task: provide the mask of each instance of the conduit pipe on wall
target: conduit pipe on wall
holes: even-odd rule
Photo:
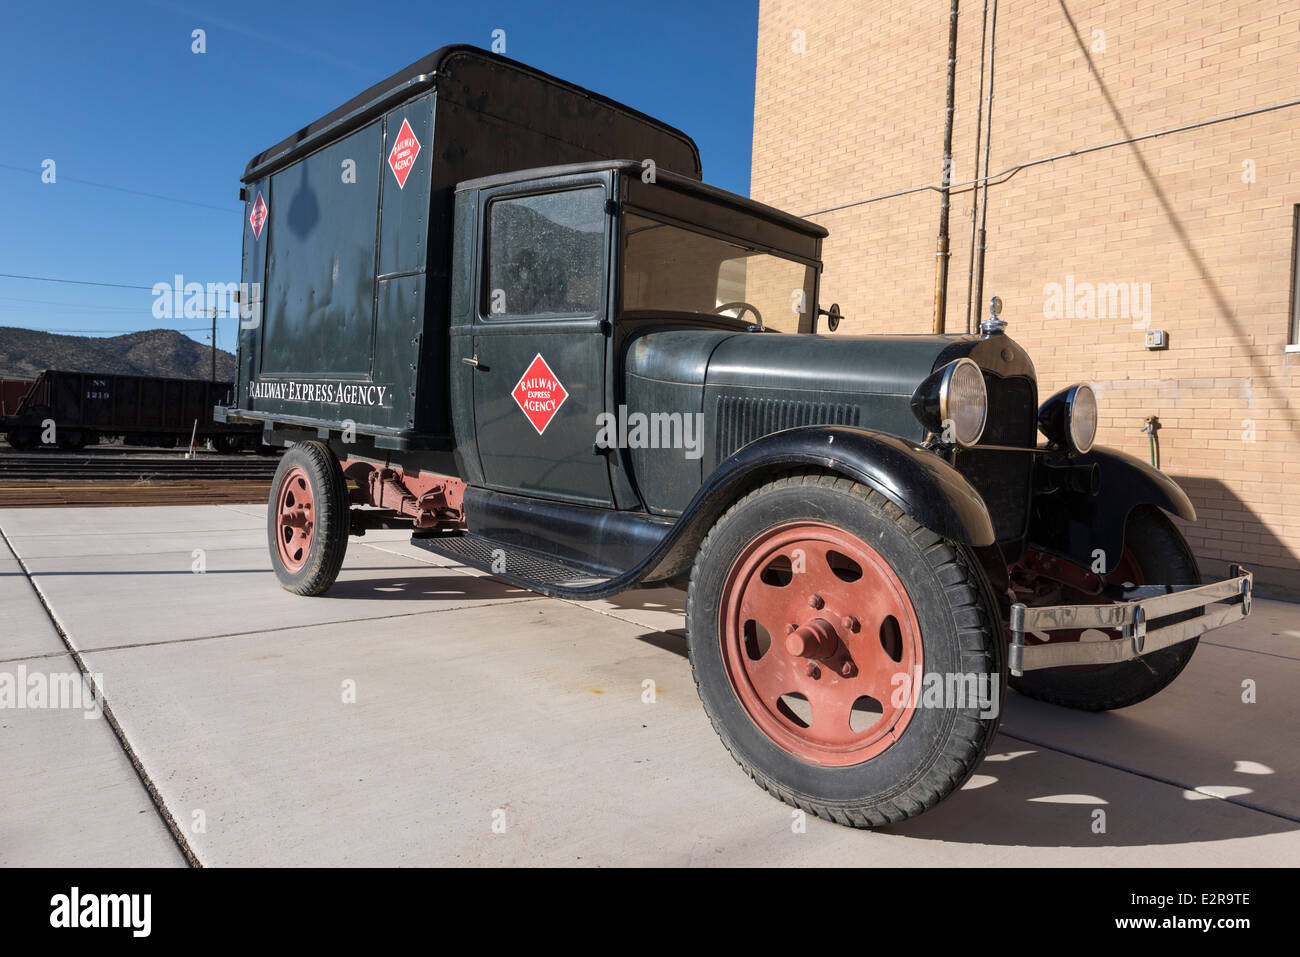
[[[986,174],[990,166],[992,107],[994,96],[994,83],[998,0],[992,0],[988,45],[987,88],[984,106],[984,120],[985,124],[983,168]],[[978,250],[971,250],[976,257],[974,295],[969,301],[968,331],[972,331],[971,320],[977,320],[983,297],[983,288],[987,232],[986,228],[989,186],[985,184],[981,197],[978,236]]]
[[[936,250],[936,274],[934,300],[933,333],[938,334],[945,332],[948,276],[949,252],[950,186],[952,179],[952,146],[955,106],[955,85],[959,8],[959,0],[952,0],[950,15],[946,93],[946,107],[942,177],[940,221]]]
[[[977,97],[976,137],[975,142],[975,160],[973,178],[972,204],[970,211],[970,257],[968,273],[966,331],[969,335],[973,330],[974,322],[972,314],[975,246],[976,242],[977,216],[980,197],[980,153],[982,133],[984,98],[984,79],[986,62],[989,0],[984,0],[982,15],[982,24],[980,46],[979,89]]]

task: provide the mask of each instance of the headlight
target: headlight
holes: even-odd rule
[[[986,423],[988,402],[983,375],[979,366],[970,358],[962,358],[949,363],[926,378],[916,390],[911,400],[912,411],[925,428],[946,442],[954,441],[963,446],[971,446],[979,441]]]
[[[1092,447],[1098,426],[1098,409],[1095,394],[1088,384],[1078,384],[1055,394],[1042,404],[1038,413],[1039,430],[1053,443],[1075,453],[1087,453]]]

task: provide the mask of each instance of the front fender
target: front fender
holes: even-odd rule
[[[950,540],[978,547],[994,544],[994,529],[981,496],[944,460],[918,446],[895,437],[843,426],[807,426],[769,434],[743,447],[715,468],[675,523],[665,529],[662,520],[639,513],[622,513],[591,507],[538,502],[473,488],[466,491],[465,503],[472,539],[489,548],[510,542],[510,510],[526,509],[535,523],[540,509],[551,510],[545,521],[552,539],[561,538],[571,546],[601,542],[612,560],[601,563],[608,577],[573,584],[540,578],[506,577],[540,593],[569,598],[600,598],[640,585],[678,580],[689,571],[704,537],[726,510],[752,488],[790,469],[815,468],[842,475],[876,490],[919,523]],[[643,546],[648,551],[630,567],[617,569]],[[455,551],[463,559],[473,551]],[[586,568],[595,567],[589,556]]]
[[[1180,486],[1165,474],[1141,459],[1118,450],[1106,448],[1096,448],[1075,460],[1083,464],[1096,463],[1100,469],[1101,480],[1100,495],[1105,501],[1104,505],[1112,514],[1121,506],[1125,518],[1133,506],[1140,504],[1156,505],[1188,521],[1195,521],[1197,516],[1193,504]]]
[[[1091,452],[1072,458],[1073,464],[1098,466],[1100,481],[1096,495],[1035,496],[1029,538],[1032,547],[1057,554],[1085,567],[1093,567],[1099,549],[1104,557],[1106,574],[1114,570],[1122,554],[1126,521],[1133,508],[1145,504],[1157,506],[1188,521],[1196,520],[1195,508],[1182,488],[1165,474],[1137,457],[1110,448],[1094,448]]]
[[[690,526],[707,517],[710,525],[724,503],[729,503],[758,476],[794,467],[813,466],[842,474],[879,492],[922,525],[952,541],[977,546],[992,545],[995,540],[994,528],[983,499],[967,480],[943,459],[919,446],[896,437],[845,426],[807,426],[771,433],[751,442],[722,462],[706,479],[702,488],[684,512],[679,524]]]

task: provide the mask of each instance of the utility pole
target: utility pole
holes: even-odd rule
[[[984,94],[986,64],[988,52],[988,30],[989,0],[983,0],[982,27],[980,43],[979,84],[975,130],[975,159],[971,193],[969,259],[967,299],[966,333],[970,334],[979,323],[979,308],[974,299],[974,284],[977,236],[977,225],[982,184],[980,176],[981,152],[981,142],[983,130]]]
[[[936,250],[936,273],[934,299],[933,334],[945,333],[949,255],[950,186],[953,162],[952,146],[955,106],[955,82],[958,30],[959,0],[951,0],[947,71],[946,104],[940,222]]]
[[[996,40],[996,29],[998,10],[998,0],[992,0],[988,53],[987,88],[985,107],[985,117],[983,174],[986,180],[989,172],[994,84]],[[977,327],[979,322],[980,306],[983,294],[987,240],[986,228],[989,193],[989,184],[985,182],[980,206],[974,282],[973,317]]]
[[[212,309],[211,370],[210,381],[216,381],[217,339],[217,317],[218,311],[215,304]]]

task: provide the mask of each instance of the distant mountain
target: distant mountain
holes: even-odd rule
[[[211,377],[211,348],[174,330],[157,329],[111,337],[61,335],[10,327],[0,327],[0,378],[32,378],[46,369],[204,379]],[[235,356],[218,349],[216,369],[218,381],[229,381],[234,378]]]

